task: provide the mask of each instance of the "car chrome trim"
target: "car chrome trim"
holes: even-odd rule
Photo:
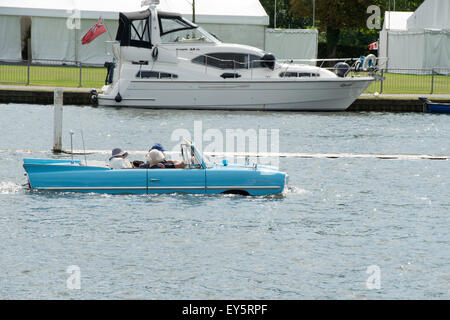
[[[199,189],[197,190],[205,189],[205,187],[200,186],[198,187],[36,187],[32,189],[49,190],[148,190],[181,190],[185,189],[194,190]]]
[[[186,189],[191,190],[212,189],[216,190],[225,189],[280,189],[280,186],[210,186],[205,188],[201,186],[196,187],[192,186],[181,187],[183,186],[175,187],[166,187],[36,187],[32,189],[49,190],[147,190],[145,189],[152,190],[181,190]]]

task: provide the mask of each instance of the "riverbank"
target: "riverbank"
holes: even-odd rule
[[[431,95],[411,94],[381,94],[377,95],[371,94],[363,94],[346,110],[351,112],[362,111],[399,112],[423,112],[423,105],[417,98],[424,96],[434,101],[439,102],[450,103],[450,94],[435,94]],[[38,86],[16,86],[4,85],[0,87],[0,103],[15,103],[38,104],[53,104],[53,93],[56,87]],[[90,98],[92,88],[78,88],[66,87],[64,90],[64,105],[94,105]]]

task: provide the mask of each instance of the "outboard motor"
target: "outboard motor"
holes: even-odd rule
[[[262,60],[262,64],[266,67],[270,68],[272,71],[274,68],[276,59],[274,55],[270,53],[266,53],[261,59]]]
[[[339,77],[345,77],[348,73],[350,71],[350,67],[347,63],[343,62],[339,62],[334,66],[334,70],[335,74]]]

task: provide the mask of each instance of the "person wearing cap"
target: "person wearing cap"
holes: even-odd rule
[[[150,148],[149,153],[153,150],[156,150],[161,151],[164,156],[164,160],[160,163],[166,168],[184,168],[184,163],[182,162],[171,160],[167,160],[166,157],[165,153],[166,149],[159,143],[156,143]]]
[[[133,167],[129,160],[127,159],[128,153],[119,148],[116,148],[112,150],[112,155],[109,159],[109,167],[112,169],[126,169],[131,168]]]

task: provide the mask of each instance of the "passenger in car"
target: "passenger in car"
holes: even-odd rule
[[[175,168],[175,164],[166,161],[163,152],[157,149],[152,149],[146,156],[146,160],[148,161],[144,164],[140,166],[140,168],[161,169],[167,168],[168,169]]]
[[[128,153],[119,148],[116,148],[112,150],[112,155],[109,159],[109,167],[112,169],[126,169],[131,168],[133,167],[129,160],[127,159]]]
[[[161,168],[184,168],[184,163],[182,162],[171,160],[167,160],[164,152],[167,150],[159,143],[155,143],[150,149],[148,154],[147,152],[146,158],[147,162],[143,165],[140,166],[140,168],[150,168],[150,164],[151,160],[150,153],[154,150],[161,152],[163,156],[163,160],[156,165],[160,167]]]

